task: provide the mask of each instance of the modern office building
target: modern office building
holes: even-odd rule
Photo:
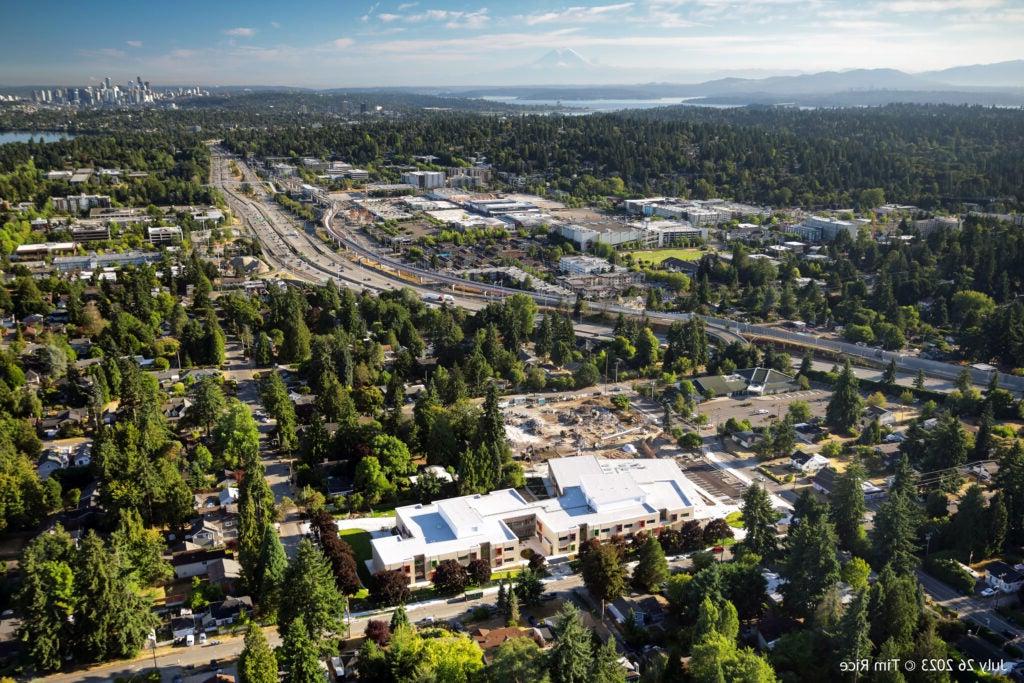
[[[801,224],[792,227],[787,230],[796,234],[806,241],[821,242],[829,242],[834,240],[841,232],[845,232],[853,238],[857,237],[858,227],[856,223],[828,217],[811,216],[804,219]]]
[[[546,482],[551,498],[528,502],[514,488],[442,500],[431,504],[400,507],[395,511],[397,535],[372,539],[372,571],[400,570],[414,582],[429,581],[438,562],[452,559],[464,564],[483,558],[494,568],[524,563],[523,550],[527,549],[548,556],[575,556],[582,542],[590,539],[607,540],[616,536],[629,537],[636,533],[677,525],[688,520],[721,517],[735,508],[721,504],[686,478],[673,459],[603,459],[588,455],[549,460],[549,476]]]
[[[81,194],[79,195],[71,195],[64,197],[52,197],[51,199],[53,206],[56,211],[76,214],[87,211],[94,207],[99,207],[103,208],[110,207],[111,203],[110,197],[105,195],[95,195]]]
[[[402,183],[410,184],[420,189],[433,189],[445,186],[445,172],[436,171],[413,171],[402,173],[400,178]]]

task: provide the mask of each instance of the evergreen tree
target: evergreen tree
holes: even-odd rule
[[[988,556],[996,555],[1002,552],[1006,540],[1009,523],[1009,519],[1003,492],[997,492],[990,498],[987,510],[988,526],[987,540],[988,544],[987,551]]]
[[[802,521],[790,532],[788,540],[789,551],[781,572],[786,581],[781,588],[785,604],[797,614],[808,616],[826,591],[839,580],[840,568],[836,554],[837,538],[832,524],[824,519]]]
[[[984,559],[988,544],[988,517],[986,513],[984,495],[980,486],[974,484],[968,488],[965,494],[959,502],[956,514],[952,517],[950,525],[950,534],[953,541],[954,552],[960,561],[969,564],[977,560]]]
[[[1019,439],[1014,441],[1012,446],[1004,450],[999,460],[999,467],[996,477],[996,486],[1003,495],[1009,521],[1007,533],[1008,539],[1015,544],[1024,539],[1024,443]]]
[[[238,661],[238,673],[239,683],[278,683],[278,669],[276,657],[269,645],[258,623],[252,621],[247,628],[243,648]]]
[[[392,614],[389,624],[390,631],[393,632],[397,630],[400,626],[404,626],[408,627],[410,624],[406,610],[404,605],[399,605]]]
[[[256,595],[260,609],[264,614],[271,614],[275,612],[279,604],[285,573],[287,569],[288,560],[279,536],[274,526],[269,524],[264,526],[264,534],[261,546],[259,563],[262,569],[262,574]]]
[[[263,466],[259,459],[258,453],[250,454],[243,464],[244,470],[239,495],[239,535],[238,539],[239,559],[242,569],[245,583],[251,591],[258,594],[263,584],[264,564],[264,544],[268,526],[272,533],[275,514],[274,497],[266,481]]]
[[[599,646],[595,655],[591,672],[589,678],[589,683],[625,683],[625,670],[619,661],[620,656],[616,648],[615,638],[608,638],[603,645]]]
[[[742,543],[753,552],[764,558],[771,558],[777,550],[777,534],[775,524],[777,516],[771,504],[770,498],[766,489],[755,482],[744,492],[742,512],[746,536]]]
[[[345,598],[337,589],[329,563],[317,547],[306,538],[299,543],[296,555],[290,562],[286,571],[278,614],[278,629],[283,634],[287,634],[292,623],[301,617],[312,641],[319,643],[328,634],[342,634],[344,630]]]
[[[897,375],[896,361],[893,357],[886,368],[881,379],[882,384],[890,388],[895,387],[896,383]]]
[[[867,598],[865,591],[860,591],[855,596],[853,600],[848,606],[839,624],[838,641],[839,645],[838,662],[857,662],[870,657],[873,647],[869,637]],[[861,677],[855,671],[852,679],[857,680]]]
[[[520,616],[518,596],[515,591],[511,591],[508,597],[506,610],[507,616],[506,625],[510,627],[518,626],[520,621]]]
[[[879,574],[877,580],[871,589],[870,612],[871,629],[870,637],[873,642],[893,642],[904,652],[908,651],[912,645],[914,635],[917,630],[923,607],[923,596],[915,575],[897,575],[890,566],[885,566]]]
[[[633,571],[632,582],[637,589],[648,593],[654,593],[669,577],[669,567],[662,547],[658,539],[653,535],[648,535],[640,550],[638,563]]]
[[[848,433],[859,421],[863,407],[863,403],[858,390],[859,383],[853,372],[848,358],[833,387],[833,392],[826,409],[825,422],[832,429],[841,433]]]
[[[865,537],[862,520],[866,510],[862,485],[866,475],[864,468],[857,462],[852,462],[843,473],[838,476],[831,503],[831,516],[841,547],[854,552],[863,552]]]
[[[992,447],[992,436],[991,432],[993,424],[993,413],[992,404],[986,400],[979,421],[979,426],[978,431],[975,436],[974,448],[970,457],[971,461],[985,460],[989,458]]]
[[[917,513],[907,495],[894,484],[889,497],[881,506],[874,519],[873,542],[878,566],[891,565],[896,572],[901,574],[913,572],[917,565],[916,551],[917,523]]]
[[[25,550],[20,565],[22,580],[17,599],[21,616],[18,638],[23,644],[25,654],[39,671],[52,671],[62,666],[65,656],[70,654],[73,638],[71,621],[78,599],[75,591],[73,574],[70,565],[75,550],[69,535],[58,526],[54,533],[36,537]]]
[[[583,623],[578,610],[572,603],[566,603],[559,612],[554,630],[556,641],[550,652],[550,675],[553,683],[585,683],[590,675],[592,663],[592,640],[590,632]]]
[[[925,389],[925,375],[922,369],[918,371],[915,377],[913,385],[916,389],[921,390]]]
[[[138,651],[151,627],[155,626],[155,621],[147,605],[139,596],[120,571],[116,561],[107,551],[102,540],[91,530],[83,540],[77,556],[74,591],[81,599],[74,614],[75,648],[85,661],[96,661],[133,656]]]
[[[582,560],[582,574],[585,585],[592,595],[601,601],[603,615],[605,603],[614,600],[622,595],[625,588],[625,570],[621,563],[617,549],[612,544],[601,544],[586,553]]]
[[[301,614],[292,620],[286,628],[281,649],[282,664],[285,670],[284,683],[322,683],[323,677],[320,667],[319,656],[320,645],[307,626]]]

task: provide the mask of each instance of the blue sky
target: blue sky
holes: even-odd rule
[[[397,0],[305,0],[301,2],[186,0],[94,0],[90,2],[2,0],[0,84],[88,84],[109,75],[120,83],[139,74],[157,84],[284,84],[317,87],[507,83],[539,80],[535,70],[524,68],[553,48],[571,48],[593,65],[580,82],[688,81],[728,74],[787,73],[834,69],[890,67],[913,71],[1024,58],[1024,0],[650,0],[585,2]]]

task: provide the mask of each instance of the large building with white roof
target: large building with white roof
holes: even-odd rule
[[[721,517],[731,510],[688,480],[672,459],[603,459],[588,455],[549,460],[548,488],[553,497],[528,502],[514,488],[442,500],[426,505],[407,506],[396,509],[397,535],[372,540],[372,571],[400,570],[413,582],[428,581],[439,561],[453,559],[463,564],[483,558],[494,568],[523,563],[522,550],[527,548],[548,556],[574,555],[583,541],[590,539],[607,540],[615,536],[629,537],[638,532],[678,525],[687,520]]]

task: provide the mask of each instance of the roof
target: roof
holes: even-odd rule
[[[985,568],[987,574],[1001,580],[1006,583],[1015,583],[1024,581],[1024,576],[1014,568],[1001,561],[997,561],[987,564]]]
[[[519,627],[504,627],[493,629],[478,628],[471,636],[483,650],[490,650],[498,647],[505,642],[517,638],[530,638],[541,647],[545,646],[545,640],[536,629]]]
[[[747,369],[737,370],[735,374],[743,378],[748,383],[748,390],[753,391],[760,387],[760,391],[769,388],[784,387],[794,384],[794,377],[770,368],[756,367]]]
[[[217,549],[213,550],[202,550],[180,553],[172,557],[171,562],[172,566],[178,566],[200,562],[206,562],[227,557],[227,552],[223,549]]]
[[[748,383],[736,374],[727,376],[720,375],[699,377],[695,381],[698,388],[703,394],[713,394],[719,396],[745,390]]]

